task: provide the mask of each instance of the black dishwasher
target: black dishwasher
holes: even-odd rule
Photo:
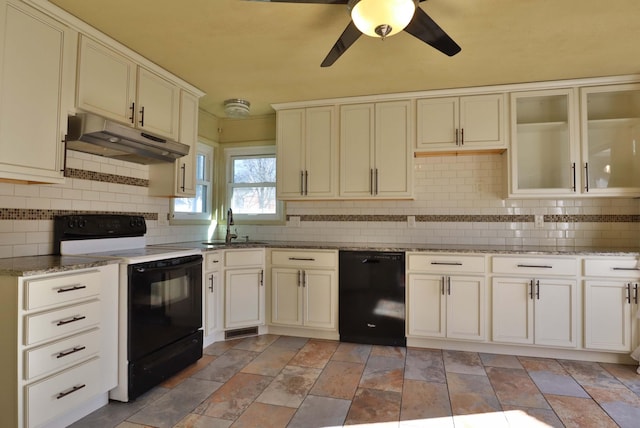
[[[339,251],[339,325],[340,341],[379,345],[406,346],[405,325],[405,256],[403,252],[349,251]]]

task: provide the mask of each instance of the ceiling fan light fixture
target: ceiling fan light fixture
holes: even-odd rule
[[[358,29],[364,34],[373,37],[377,37],[384,38],[401,32],[409,23],[413,17],[417,4],[417,0],[350,0],[349,5],[353,22]]]
[[[228,99],[224,101],[224,110],[227,117],[232,118],[244,118],[248,116],[250,107],[250,102],[243,99],[235,98],[233,99]]]

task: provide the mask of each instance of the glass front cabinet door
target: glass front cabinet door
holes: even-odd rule
[[[581,88],[582,160],[583,192],[588,195],[627,196],[640,196],[640,84],[619,85]]]
[[[518,92],[511,94],[511,121],[510,192],[512,196],[524,197],[571,196],[578,192],[579,172],[579,162],[577,138],[576,113],[574,114],[576,90],[569,88],[565,89]]]

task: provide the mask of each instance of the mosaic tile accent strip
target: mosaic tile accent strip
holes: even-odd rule
[[[65,177],[95,181],[112,183],[129,185],[143,187],[149,187],[149,180],[113,174],[90,171],[71,168],[65,168]]]
[[[535,215],[415,215],[416,222],[465,222],[488,223],[521,223],[534,222]],[[544,222],[563,223],[583,223],[587,222],[606,223],[640,223],[640,215],[544,215]],[[300,215],[300,220],[307,222],[405,222],[407,219],[407,215]],[[291,215],[287,215],[287,219],[290,219]]]
[[[158,213],[123,212],[97,211],[83,211],[61,210],[22,209],[0,208],[0,220],[52,220],[56,216],[74,214],[80,215],[85,214],[114,214],[137,215],[141,215],[147,220],[158,220]]]

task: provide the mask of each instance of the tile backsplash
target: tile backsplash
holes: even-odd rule
[[[602,198],[562,199],[504,199],[505,171],[503,155],[489,154],[468,156],[438,156],[414,159],[414,201],[308,201],[287,203],[287,225],[257,226],[241,225],[237,227],[239,236],[249,235],[252,239],[335,242],[372,242],[390,244],[412,243],[435,244],[518,245],[578,247],[587,246],[610,247],[640,247],[640,199]],[[60,185],[35,185],[0,183],[0,258],[52,253],[52,216],[76,212],[135,213],[146,216],[148,229],[147,242],[153,244],[207,239],[210,233],[210,226],[168,225],[169,199],[148,196],[148,167],[76,152],[68,151],[66,182]],[[543,224],[536,228],[535,216],[542,216]]]

